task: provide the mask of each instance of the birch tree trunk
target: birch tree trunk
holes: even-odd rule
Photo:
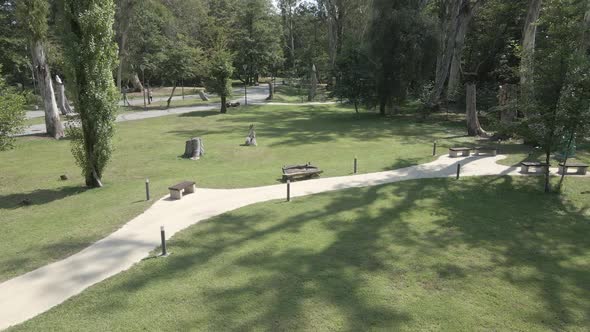
[[[522,55],[520,73],[520,82],[521,86],[524,86],[532,75],[530,63],[534,52],[536,41],[537,22],[539,18],[542,2],[542,0],[530,0],[528,11],[523,31],[522,44]]]
[[[37,41],[32,44],[32,52],[33,64],[37,79],[40,92],[44,102],[46,131],[48,135],[56,139],[64,138],[64,130],[60,118],[56,99],[53,87],[50,69],[47,63],[46,56],[42,42]]]
[[[469,136],[487,136],[487,134],[482,128],[479,121],[477,111],[477,97],[476,85],[474,81],[468,81],[466,84],[466,111],[467,131]]]

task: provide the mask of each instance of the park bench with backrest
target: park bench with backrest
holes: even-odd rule
[[[190,181],[184,181],[168,188],[170,191],[170,195],[171,199],[177,200],[181,199],[184,195],[195,192],[195,184],[197,183]]]
[[[297,178],[310,178],[318,176],[324,171],[315,166],[313,166],[309,163],[303,165],[299,165],[283,166],[282,171],[283,175],[282,177],[283,181],[289,180],[293,180]]]
[[[525,174],[536,173],[546,173],[551,165],[546,163],[537,162],[529,161],[524,161],[526,162],[521,162],[521,173]],[[534,171],[535,172],[531,172],[531,167]]]
[[[560,162],[559,167],[559,173],[562,174],[571,174],[582,175],[586,175],[589,166],[588,164],[576,163],[569,163],[565,164]],[[577,171],[574,173],[570,173],[568,172],[570,168],[573,168]]]
[[[472,148],[460,147],[455,147],[453,148],[449,148],[449,153],[450,157],[458,157],[459,155],[464,156],[470,156]]]
[[[498,154],[498,149],[493,147],[476,147],[474,148],[475,152],[475,155],[478,156],[482,154],[489,154],[495,156]]]

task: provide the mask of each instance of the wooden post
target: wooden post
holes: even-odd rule
[[[290,184],[291,186],[290,180],[287,180],[287,202],[290,202],[291,201],[290,188]]]
[[[149,201],[150,199],[150,189],[149,184],[150,182],[148,177],[145,182],[146,194],[146,200]]]
[[[457,168],[456,179],[458,180],[460,178],[461,164],[457,164]]]
[[[436,140],[435,142],[434,140],[433,147],[433,156],[436,156],[437,144]]]
[[[355,155],[354,162],[354,174],[357,174],[358,168],[358,160],[356,156]]]
[[[161,233],[161,240],[162,252],[161,256],[164,257],[168,256],[166,244],[165,233],[164,225],[163,227],[162,225],[160,229]]]

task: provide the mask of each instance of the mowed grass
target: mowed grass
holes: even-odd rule
[[[184,180],[195,180],[200,187],[233,188],[274,184],[280,180],[282,165],[311,162],[325,170],[324,176],[338,176],[352,174],[353,157],[359,157],[359,171],[365,173],[391,169],[431,161],[432,140],[461,135],[463,130],[461,122],[446,122],[435,120],[429,123],[416,123],[413,118],[395,117],[383,118],[373,114],[355,115],[353,110],[337,106],[307,107],[298,106],[277,106],[232,108],[226,116],[210,111],[138,121],[118,123],[114,142],[115,152],[103,178],[105,187],[101,189],[87,190],[70,151],[70,144],[67,140],[57,141],[33,137],[19,138],[15,150],[0,153],[0,281],[11,278],[74,253],[112,232],[148,208],[152,202],[145,202],[144,181],[150,178],[152,198],[159,198],[167,194],[167,187]],[[200,161],[182,160],[185,142],[192,137],[202,137],[206,148],[206,155]],[[242,147],[250,124],[256,124],[259,147]],[[449,145],[462,144],[467,138],[442,140]],[[69,176],[68,182],[58,180],[63,173]],[[27,200],[31,205],[22,205]],[[438,153],[445,153],[444,147]]]
[[[476,178],[419,180],[362,189],[353,189],[299,198],[290,203],[275,201],[243,208],[195,225],[174,237],[167,247],[172,254],[168,258],[146,259],[129,270],[96,285],[79,295],[10,331],[255,331],[368,331],[586,331],[590,325],[590,244],[589,179],[569,179],[563,196],[542,193],[542,178],[483,177]]]

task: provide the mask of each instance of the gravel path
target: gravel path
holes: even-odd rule
[[[159,200],[145,212],[129,222],[117,231],[76,254],[0,284],[0,330],[23,322],[52,308],[96,283],[130,268],[145,257],[160,244],[160,226],[165,226],[168,238],[192,225],[204,220],[251,204],[285,198],[287,188],[283,184],[262,187],[224,190],[198,188],[194,194],[187,195],[181,200],[173,201],[167,196]],[[521,175],[516,168],[496,164],[506,156],[453,158],[444,156],[431,163],[390,171],[349,176],[318,179],[292,183],[291,194],[293,198],[349,188],[365,187],[414,179],[455,177],[458,162],[462,165],[461,176]]]

